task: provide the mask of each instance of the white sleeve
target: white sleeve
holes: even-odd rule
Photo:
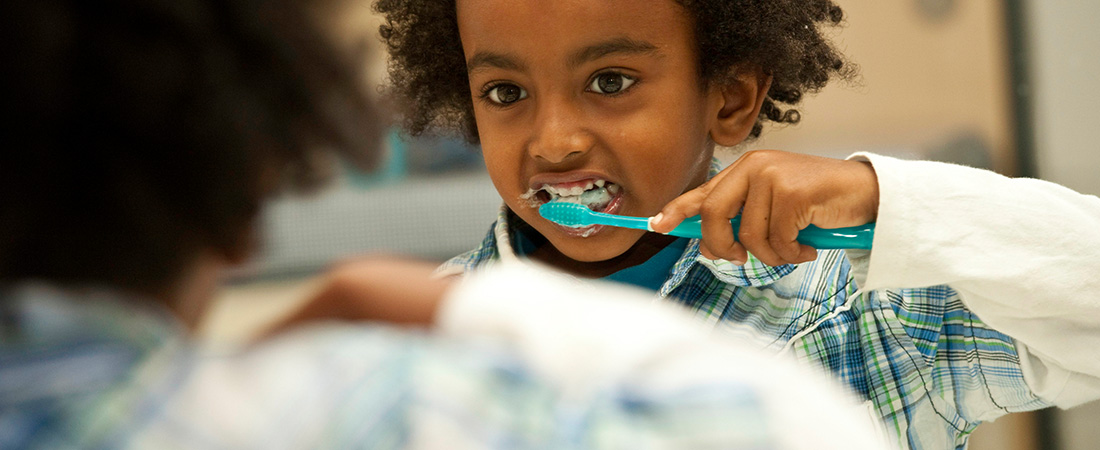
[[[762,402],[763,410],[759,412],[784,429],[770,433],[781,449],[856,448],[884,448],[884,437],[872,422],[865,407],[861,407],[835,383],[809,367],[751,349],[727,335],[699,325],[683,309],[655,299],[652,293],[620,285],[574,279],[532,265],[518,262],[487,268],[466,277],[445,301],[437,318],[437,332],[456,339],[484,338],[510,342],[521,358],[542,376],[561,387],[566,398],[583,399],[596,390],[625,383],[657,389],[708,389],[721,398],[717,387],[735,384],[749,387]],[[797,434],[784,432],[788,426],[805,430]]]
[[[880,203],[873,247],[869,256],[857,251],[852,258],[861,287],[868,289],[901,288],[949,285],[982,321],[1017,340],[1026,380],[1038,396],[1065,408],[1100,397],[1100,314],[1100,200],[1042,180],[1008,178],[989,171],[943,163],[901,160],[860,152],[849,158],[871,162],[879,179]]]

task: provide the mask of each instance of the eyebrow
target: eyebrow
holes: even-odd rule
[[[587,46],[575,52],[568,57],[567,63],[570,68],[574,68],[586,62],[592,61],[612,54],[637,54],[654,53],[658,50],[656,46],[646,41],[640,41],[625,37],[620,37]],[[478,51],[467,63],[467,72],[471,73],[478,70],[491,67],[507,70],[526,71],[527,67],[519,58],[511,54],[486,51]]]
[[[644,41],[640,41],[625,37],[619,37],[585,47],[574,53],[567,60],[569,67],[576,67],[586,62],[592,61],[603,57],[615,54],[634,54],[657,53],[657,47],[651,43]]]
[[[501,53],[482,51],[478,51],[467,63],[467,72],[471,73],[477,70],[492,67],[508,70],[522,71],[526,71],[526,65],[513,55]]]

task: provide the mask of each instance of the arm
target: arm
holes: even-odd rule
[[[305,301],[298,310],[260,334],[261,339],[310,323],[320,321],[384,322],[415,327],[425,327],[432,323],[444,294],[453,285],[454,278],[433,276],[436,264],[400,257],[377,255],[370,255],[348,260],[336,265],[324,275],[319,289]]]
[[[812,223],[825,229],[878,221],[872,253],[849,251],[857,280],[865,289],[916,288],[949,284],[970,308],[993,328],[1017,340],[1026,379],[1038,397],[1063,407],[1100,397],[1100,355],[1087,349],[1100,348],[1100,234],[1100,200],[1053,184],[1031,179],[1011,179],[986,171],[939,163],[902,161],[863,153],[845,161],[774,151],[750,151],[710,181],[670,202],[652,225],[656,231],[669,231],[687,216],[702,214],[704,255],[745,262],[746,250],[768,265],[805,262],[814,258],[814,250],[794,242],[797,231]],[[727,220],[742,211],[740,242],[734,242]]]
[[[986,171],[942,163],[903,161],[871,154],[856,154],[853,158],[871,162],[879,179],[880,200],[874,246],[869,255],[850,251],[861,286],[867,289],[924,287],[945,284],[956,290],[966,306],[991,327],[1016,339],[1026,380],[1039,397],[1065,408],[1100,396],[1100,354],[1091,349],[1100,348],[1100,224],[1100,198],[1084,195],[1054,184],[1032,179],[1011,179]]]

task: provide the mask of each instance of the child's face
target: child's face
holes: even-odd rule
[[[538,215],[537,206],[560,195],[599,211],[623,215],[652,216],[668,202],[705,181],[714,146],[708,136],[721,106],[721,95],[700,80],[691,21],[681,7],[669,0],[557,0],[551,1],[457,0],[459,30],[468,67],[476,121],[486,163],[494,185],[509,207],[523,220],[534,227],[563,254],[577,261],[602,261],[619,256],[631,248],[645,232],[611,227],[574,230],[551,223]],[[580,196],[578,188],[591,190]]]

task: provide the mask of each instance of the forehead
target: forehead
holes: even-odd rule
[[[466,56],[485,51],[513,54],[526,59],[552,58],[557,59],[570,51],[610,39],[628,39],[651,44],[662,52],[682,48],[691,49],[693,38],[690,19],[682,7],[672,0],[456,0],[460,36]]]

